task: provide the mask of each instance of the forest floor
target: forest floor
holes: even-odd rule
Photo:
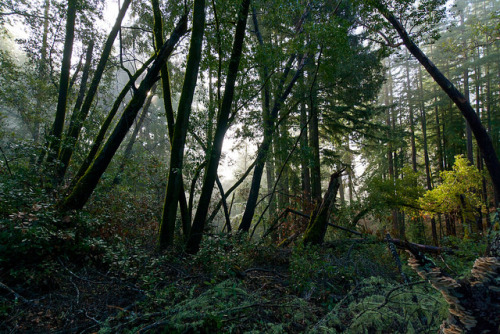
[[[49,276],[33,291],[27,286],[16,286],[16,291],[7,287],[0,292],[3,297],[14,299],[14,303],[0,323],[0,330],[11,333],[93,333],[105,328],[110,332],[165,332],[166,320],[160,309],[155,313],[144,309],[144,304],[155,303],[151,299],[155,298],[148,289],[137,282],[137,276],[122,279],[123,273],[115,272],[93,265],[76,265],[58,258],[54,274]],[[221,282],[230,281],[232,287],[239,287],[234,291],[258,298],[248,303],[244,301],[234,305],[228,300],[228,309],[221,312],[221,318],[204,320],[202,309],[197,320],[195,314],[189,316],[195,321],[202,320],[202,325],[191,327],[191,332],[216,332],[228,323],[231,323],[231,331],[237,333],[251,329],[245,324],[246,318],[253,317],[250,323],[255,321],[282,324],[282,317],[292,319],[293,304],[290,300],[291,291],[289,281],[289,265],[290,249],[284,249],[276,253],[272,263],[263,263],[258,267],[247,268],[241,271],[234,267],[230,273],[215,278],[205,270],[191,266],[188,262],[183,265],[174,265],[163,263],[161,270],[161,278],[154,288],[159,291],[166,287],[176,286],[174,294],[189,295],[190,299],[195,300]],[[324,315],[324,311],[316,299],[306,295],[301,298],[305,303],[308,310],[317,317]],[[305,321],[300,319],[289,323],[286,332],[303,332],[306,328]],[[173,327],[167,332],[178,332]],[[213,304],[218,300],[211,300]]]
[[[435,333],[447,313],[447,305],[441,295],[405,264],[407,257],[403,251],[399,253],[403,272],[398,271],[397,263],[384,240],[369,236],[353,239],[345,232],[328,232],[327,239],[330,243],[306,248],[300,241],[285,248],[277,246],[271,239],[249,240],[246,235],[215,234],[207,233],[197,254],[189,255],[178,249],[159,254],[156,250],[157,224],[154,219],[142,220],[134,216],[112,212],[77,213],[71,216],[58,216],[56,212],[50,212],[51,205],[30,204],[22,209],[9,209],[0,222],[0,333],[304,333]],[[469,271],[475,258],[484,251],[484,244],[471,240],[467,242],[449,239],[447,246],[460,247],[454,254],[439,254],[433,257],[439,266],[446,267],[456,278]],[[402,282],[403,276],[410,278],[410,284]],[[181,236],[177,236],[176,244],[182,244]]]
[[[118,256],[114,251],[115,262],[92,261],[76,261],[63,255],[54,258],[44,272],[26,271],[27,275],[40,274],[30,280],[10,281],[0,288],[0,332],[11,333],[247,333],[335,333],[342,332],[359,333],[370,327],[379,332],[407,333],[420,326],[419,333],[434,332],[443,318],[444,304],[429,286],[415,277],[413,288],[400,283],[397,270],[386,245],[351,241],[341,242],[337,248],[323,247],[309,249],[299,246],[283,249],[267,245],[263,246],[215,237],[195,257],[181,252],[158,255],[153,247],[129,249]],[[416,307],[430,314],[426,324],[419,324],[415,319]],[[408,299],[416,294],[421,304],[407,306]],[[9,276],[3,273],[0,281]]]

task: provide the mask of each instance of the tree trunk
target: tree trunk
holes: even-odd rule
[[[120,184],[122,175],[126,164],[132,154],[132,150],[135,143],[140,130],[147,116],[149,109],[156,88],[155,84],[151,89],[149,95],[146,100],[142,109],[143,109],[141,115],[138,120],[127,145],[124,152],[122,160],[118,168],[118,171],[113,180],[112,184],[116,185]]]
[[[217,176],[218,165],[220,161],[225,134],[229,126],[228,122],[231,111],[235,88],[235,85],[242,52],[249,9],[250,0],[242,0],[238,17],[233,46],[229,62],[229,66],[222,103],[218,116],[214,139],[211,149],[208,153],[208,161],[197,210],[193,222],[190,235],[187,244],[187,251],[190,253],[197,253],[202,237],[212,193]]]
[[[414,117],[413,102],[411,96],[411,83],[409,73],[410,69],[409,68],[409,61],[407,60],[405,61],[406,73],[406,79],[407,101],[409,110],[410,126],[411,151],[412,168],[414,172],[417,172],[416,145],[415,142],[415,134]]]
[[[173,141],[175,123],[174,122],[174,112],[172,104],[171,92],[169,74],[167,64],[169,62],[165,61],[160,70],[164,106],[167,123],[168,134],[170,145]],[[158,53],[164,43],[163,38],[163,26],[161,12],[158,0],[151,0],[152,4],[154,19],[154,31],[155,51]],[[181,182],[180,197],[179,202],[181,213],[183,232],[186,238],[188,237],[191,226],[191,216],[189,213],[183,180]]]
[[[85,94],[87,84],[88,76],[89,75],[94,45],[94,41],[90,41],[87,50],[86,54],[86,58],[81,80],[79,92],[73,111],[70,122],[69,128],[71,133],[71,129],[75,127],[75,122],[78,122],[80,108],[83,102]],[[58,181],[62,181],[68,167],[71,154],[71,150],[69,150],[69,146],[74,147],[77,138],[65,136],[67,137],[64,140],[64,145],[61,151],[59,156],[60,164],[58,170],[58,176],[57,174]]]
[[[59,158],[64,165],[59,171],[58,179],[62,179],[69,163],[84,122],[87,117],[91,107],[106,66],[107,61],[111,52],[114,41],[120,29],[122,21],[132,0],[124,0],[124,2],[113,27],[105,43],[96,69],[88,91],[84,101],[82,107],[75,118],[75,120],[70,126],[67,135],[66,134],[67,144],[59,153]]]
[[[205,23],[205,0],[194,0],[193,25],[185,75],[179,103],[174,133],[171,146],[170,163],[167,186],[159,235],[159,245],[160,249],[164,249],[169,246],[173,245],[176,218],[179,198],[182,187],[182,175],[185,140],[186,138],[194,93],[198,76],[203,40],[203,35]]]
[[[494,186],[496,197],[498,200],[500,192],[500,163],[494,149],[492,141],[474,110],[468,101],[418,47],[411,39],[404,28],[394,15],[384,8],[381,8],[381,12],[397,31],[408,49],[426,69],[434,79],[453,101],[459,109],[469,124],[482,154]],[[498,202],[494,204],[498,205]]]
[[[306,107],[304,102],[302,101],[300,111],[300,126],[305,129],[300,143],[301,153],[301,169],[302,191],[302,195],[304,199],[304,204],[311,202],[311,185],[309,165],[309,152],[308,139],[307,116],[307,112]]]
[[[131,77],[118,96],[115,100],[111,109],[99,130],[99,132],[94,141],[90,150],[82,164],[79,169],[76,175],[73,179],[69,188],[73,188],[76,183],[85,173],[93,161],[99,150],[104,140],[106,134],[111,124],[114,117],[118,111],[124,99],[132,87],[137,79],[148,67],[155,58],[154,56],[145,62],[141,68]]]
[[[340,185],[339,178],[343,171],[343,169],[331,175],[329,185],[322,201],[317,206],[311,215],[303,240],[304,244],[313,244],[315,245],[323,243],[328,224],[329,217]]]
[[[255,212],[259,191],[263,171],[267,156],[271,143],[274,124],[282,105],[289,95],[295,83],[301,75],[304,66],[304,62],[301,62],[294,76],[283,93],[283,94],[277,96],[271,113],[268,117],[264,116],[264,137],[262,142],[258,149],[256,163],[252,179],[251,186],[242,220],[239,227],[240,231],[248,232]],[[281,80],[279,87],[283,87],[285,79],[286,79],[296,56],[291,56],[289,59]]]
[[[146,76],[142,81],[134,96],[125,109],[120,120],[105,144],[83,176],[77,182],[69,195],[58,205],[61,210],[81,209],[85,204],[94,190],[100,178],[106,169],[131,126],[138,112],[141,108],[147,96],[147,94],[156,81],[162,65],[170,55],[181,36],[187,31],[187,17],[183,16],[169,39],[163,46],[161,50]]]
[[[423,89],[423,83],[422,72],[419,67],[419,79],[420,85],[419,90],[421,110],[421,122],[423,139],[424,159],[425,165],[426,177],[427,191],[432,190],[432,183],[430,166],[430,162],[428,150],[427,127],[426,115],[424,99]],[[434,215],[431,218],[431,230],[432,234],[433,244],[437,246],[438,244],[438,239],[436,221]]]
[[[73,48],[75,23],[76,19],[76,14],[77,0],[68,0],[67,18],[66,25],[66,33],[63,52],[63,57],[61,67],[61,71],[59,85],[58,100],[55,119],[52,128],[48,155],[47,162],[50,163],[54,161],[58,155],[61,142],[62,133],[66,114],[66,109],[69,86],[69,81],[71,66],[71,60]]]
[[[311,120],[309,128],[310,146],[312,149],[311,178],[311,190],[312,200],[318,203],[321,201],[321,184],[320,161],[319,137],[318,110],[316,105],[317,101],[316,91],[315,87],[313,87],[309,102],[309,109]]]

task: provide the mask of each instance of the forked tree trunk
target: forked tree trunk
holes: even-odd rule
[[[229,66],[222,103],[218,116],[214,139],[211,148],[211,152],[208,152],[208,161],[197,210],[193,222],[187,246],[187,252],[192,253],[197,253],[201,241],[214,185],[217,178],[217,172],[222,152],[222,147],[225,134],[228,128],[228,123],[231,112],[236,80],[242,52],[249,9],[250,0],[242,0],[239,11],[233,46],[229,62]]]
[[[113,27],[104,45],[103,50],[86,96],[81,108],[72,121],[66,135],[67,143],[59,153],[58,158],[64,166],[59,169],[58,180],[63,178],[72,155],[81,130],[90,110],[95,96],[106,67],[107,61],[111,53],[112,47],[115,39],[121,26],[121,23],[132,0],[125,0],[120,11]]]

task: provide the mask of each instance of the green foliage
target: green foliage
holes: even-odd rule
[[[241,282],[229,279],[217,284],[210,285],[206,290],[196,296],[192,296],[200,287],[194,287],[185,295],[185,299],[177,302],[162,310],[139,317],[134,312],[124,312],[108,320],[99,333],[115,333],[118,327],[124,333],[133,333],[148,326],[159,329],[164,333],[184,333],[188,332],[203,333],[231,333],[236,332],[257,333],[261,332],[272,333],[285,333],[287,328],[295,321],[306,321],[311,322],[315,320],[314,316],[308,315],[309,308],[306,302],[300,299],[292,297],[288,298],[286,302],[279,305],[274,304],[274,300],[269,300],[257,293],[250,293]],[[271,309],[266,306],[280,307],[282,313],[288,316],[272,321]],[[116,324],[118,320],[126,325],[126,329]],[[160,319],[152,323],[153,317],[157,317],[160,312]],[[173,291],[172,287],[165,287],[166,290]],[[236,320],[246,319],[245,323]],[[144,322],[153,324],[144,326]]]
[[[379,208],[403,208],[407,211],[411,211],[417,208],[418,210],[418,199],[424,193],[424,189],[418,182],[420,174],[412,171],[410,167],[406,166],[402,170],[403,177],[394,179],[386,178],[386,179],[375,177],[367,181],[366,188],[369,194],[367,201],[374,209]]]
[[[412,286],[396,284],[392,281],[388,281],[378,277],[371,277],[365,279],[361,282],[318,323],[312,332],[321,333],[421,333],[436,332],[446,313],[446,303],[440,297],[437,291],[426,285],[422,284]]]
[[[462,156],[456,156],[454,165],[452,171],[444,171],[441,173],[442,183],[432,190],[428,191],[419,199],[419,203],[426,212],[431,214],[437,212],[441,213],[456,214],[465,210],[471,211],[480,209],[485,211],[479,190],[482,186],[483,173],[478,170],[474,165],[470,165],[467,159]],[[462,204],[461,195],[463,200]]]
[[[290,259],[290,286],[298,293],[308,297],[314,297],[322,301],[325,305],[330,306],[337,301],[363,278],[375,275],[385,277],[393,276],[392,261],[385,245],[366,245],[340,242],[332,249],[318,246],[300,245],[295,248]]]
[[[247,239],[245,234],[228,235],[228,234],[207,236],[202,242],[199,252],[193,258],[194,264],[202,268],[206,272],[212,275],[219,276],[233,276],[242,269],[251,265],[267,252],[272,250],[263,247],[259,247]]]

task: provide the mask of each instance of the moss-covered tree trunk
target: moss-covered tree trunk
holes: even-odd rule
[[[131,126],[138,112],[143,105],[149,91],[156,81],[162,65],[173,51],[175,46],[180,38],[187,30],[187,14],[180,19],[170,38],[164,45],[146,76],[142,81],[134,96],[124,110],[121,118],[105,144],[83,176],[78,181],[69,195],[60,202],[58,206],[62,210],[79,209],[83,207],[96,187],[98,182],[108,166],[117,150]]]
[[[171,95],[170,81],[167,63],[166,61],[162,67],[160,72],[161,76],[161,81],[165,113],[167,121],[168,134],[170,143],[172,145],[175,123]],[[158,52],[163,44],[163,27],[162,16],[158,0],[153,0],[151,1],[154,18],[154,29],[155,51]],[[181,182],[182,187],[180,191],[179,203],[181,211],[182,226],[184,235],[187,237],[191,227],[191,216],[188,209],[183,183]]]
[[[143,73],[148,67],[155,58],[155,56],[153,56],[145,62],[141,68],[137,70],[124,87],[118,96],[115,100],[112,107],[103,123],[102,124],[89,152],[87,156],[81,165],[76,175],[73,179],[69,188],[72,189],[76,183],[85,173],[97,154],[105,138],[105,136],[111,124],[123,101],[130,90],[135,84],[135,82]]]
[[[217,122],[214,139],[211,145],[208,154],[208,161],[197,210],[194,219],[187,245],[187,251],[195,254],[198,250],[202,237],[214,184],[217,178],[217,172],[219,163],[221,156],[223,143],[225,134],[228,128],[228,123],[231,111],[235,89],[235,85],[242,53],[250,2],[250,0],[242,0],[239,11],[234,41],[231,54],[222,104],[218,114]]]
[[[76,17],[77,0],[68,0],[67,18],[66,25],[66,33],[64,45],[59,84],[58,101],[56,109],[56,114],[52,128],[49,148],[47,162],[53,162],[56,158],[59,150],[66,113],[67,99],[68,95],[72,53],[74,40],[74,33]]]
[[[205,0],[194,0],[193,25],[184,80],[179,103],[174,132],[171,144],[170,165],[168,175],[168,181],[165,197],[159,236],[159,246],[161,250],[173,244],[173,240],[180,192],[183,188],[182,183],[182,173],[183,167],[184,149],[191,111],[191,107],[197,80],[201,56],[203,37],[205,22]]]
[[[331,175],[329,185],[323,199],[319,205],[317,205],[310,217],[309,223],[303,238],[304,244],[319,244],[323,243],[328,224],[328,219],[335,201],[336,196],[340,186],[340,177],[343,171],[344,170],[340,170]]]
[[[62,165],[58,172],[58,178],[59,180],[63,178],[72,155],[79,135],[90,110],[99,85],[103,75],[109,57],[111,53],[112,47],[115,39],[121,26],[121,23],[132,0],[125,0],[119,13],[114,25],[105,42],[101,56],[82,106],[80,110],[75,110],[77,113],[71,123],[66,136],[67,143],[59,153],[58,157]]]

